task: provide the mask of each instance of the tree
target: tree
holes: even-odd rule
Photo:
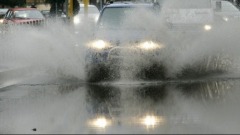
[[[26,5],[26,0],[0,0],[0,3],[4,5],[11,6],[9,7],[13,7],[17,6],[22,7]]]

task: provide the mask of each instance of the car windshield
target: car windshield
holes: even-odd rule
[[[126,17],[129,17],[129,15],[135,15],[135,13],[139,10],[147,10],[147,8],[149,12],[149,9],[154,9],[149,7],[142,8],[136,7],[107,7],[109,8],[105,8],[104,11],[103,11],[98,23],[99,26],[102,27],[114,28],[118,28],[125,20],[126,23]]]
[[[3,14],[7,12],[9,10],[7,9],[0,9],[0,14]]]
[[[23,10],[19,11],[14,11],[14,17],[17,18],[27,18],[36,19],[40,19],[44,18],[42,14],[41,15],[40,11],[34,10]]]
[[[167,7],[169,8],[184,9],[190,9],[188,8],[194,9],[198,9],[211,8],[211,0],[170,0],[165,2],[167,2]]]
[[[94,14],[99,13],[99,9],[98,11],[97,7],[93,7],[89,6],[88,9],[88,13],[90,14]],[[84,7],[82,7],[79,12],[80,14],[84,14]]]

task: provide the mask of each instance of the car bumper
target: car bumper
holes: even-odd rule
[[[107,51],[97,52],[92,52],[92,51],[87,55],[86,59],[86,63],[92,65],[98,66],[99,65],[103,65],[118,68],[116,67],[123,68],[127,68],[125,69],[131,68],[131,67],[141,63],[142,62],[148,62],[153,60],[159,57],[160,52],[159,51],[161,50],[148,51],[144,51],[139,49],[126,47],[114,47]]]

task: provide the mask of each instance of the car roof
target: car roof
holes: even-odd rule
[[[28,10],[38,10],[35,8],[10,8],[12,9],[8,9],[11,10],[15,11]]]
[[[114,2],[114,3],[104,6],[107,7],[113,7],[117,8],[124,7],[149,7],[153,6],[153,3],[140,3],[126,2]]]

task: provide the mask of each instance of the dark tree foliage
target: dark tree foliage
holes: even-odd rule
[[[50,13],[53,17],[54,16],[62,12],[64,8],[64,4],[65,0],[47,0],[44,2],[49,3],[51,4]],[[78,11],[79,13],[80,8],[78,0],[73,0],[73,13],[74,15],[78,14]]]
[[[5,5],[12,7],[13,7],[17,6],[22,7],[26,5],[26,0],[0,0],[0,4]]]

